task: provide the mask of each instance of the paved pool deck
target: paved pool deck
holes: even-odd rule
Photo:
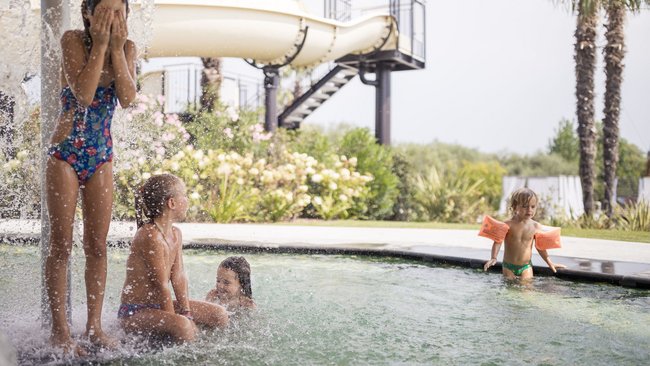
[[[477,230],[426,229],[414,228],[364,228],[287,225],[182,223],[177,225],[183,232],[184,245],[189,248],[221,248],[236,251],[292,252],[309,253],[343,253],[401,257],[411,259],[480,268],[490,256],[491,242],[487,239],[477,236]],[[632,287],[650,288],[650,244],[597,239],[562,237],[562,248],[549,251],[553,262],[564,264],[568,268],[558,270],[558,277],[577,280],[605,282]],[[37,242],[40,235],[41,225],[39,220],[0,220],[0,242]],[[109,234],[109,245],[126,245],[135,232],[135,222],[112,222]],[[532,257],[536,273],[549,275],[550,272],[541,258],[536,254]],[[500,265],[494,269],[500,271]]]

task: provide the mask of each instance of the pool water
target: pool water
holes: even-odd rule
[[[192,365],[211,364],[394,364],[509,365],[528,363],[541,365],[592,364],[638,365],[650,361],[650,291],[595,284],[573,283],[550,277],[537,277],[529,287],[505,282],[499,274],[472,269],[431,265],[398,259],[331,255],[245,254],[252,267],[253,294],[258,306],[257,311],[234,320],[228,330],[203,333],[197,342],[181,346],[148,347],[140,340],[126,339],[118,350],[94,354],[88,359],[105,364],[149,365],[154,364]],[[48,332],[40,329],[40,261],[38,248],[0,245],[0,332],[6,334],[17,351],[19,364],[58,364],[67,360],[56,357],[47,346]],[[215,281],[216,268],[221,259],[238,253],[204,250],[185,250],[185,265],[190,281],[190,295],[202,300]],[[109,251],[109,280],[104,310],[104,325],[109,334],[124,337],[117,324],[116,315],[128,251],[120,249]],[[82,333],[85,321],[83,277],[83,255],[76,248],[73,263],[73,332]]]

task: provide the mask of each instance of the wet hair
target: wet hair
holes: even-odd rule
[[[90,19],[86,17],[86,12],[94,15],[95,8],[100,4],[102,0],[83,0],[81,6],[81,10],[84,27],[84,34],[83,41],[88,53],[89,53],[92,48],[92,38],[90,32]],[[126,15],[128,18],[129,10],[129,0],[122,0],[126,7]]]
[[[509,200],[509,206],[510,210],[514,212],[517,207],[521,205],[529,203],[532,198],[535,198],[537,202],[539,200],[535,192],[528,188],[519,188],[512,193]]]
[[[138,229],[146,223],[152,223],[153,219],[162,215],[166,202],[176,194],[178,185],[182,184],[182,180],[174,175],[170,174],[155,175],[148,179],[135,193],[135,201],[136,221]]]
[[[220,263],[219,267],[231,270],[237,275],[242,291],[243,295],[252,300],[252,292],[250,274],[251,273],[250,266],[246,259],[242,256],[232,256],[227,258]]]

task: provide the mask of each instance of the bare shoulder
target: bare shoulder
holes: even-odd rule
[[[256,305],[253,299],[249,298],[244,298],[241,303],[243,307],[247,308],[248,309],[256,309],[257,306]]]
[[[79,30],[68,30],[63,33],[61,40],[62,45],[83,45],[83,31]]]
[[[542,224],[540,224],[540,223],[533,220],[531,220],[533,223],[534,228],[537,230],[541,229],[542,228]]]
[[[133,240],[132,247],[135,249],[139,248],[144,249],[154,245],[159,238],[156,236],[160,234],[155,230],[154,230],[152,225],[146,224],[138,230],[135,235]]]
[[[211,302],[216,302],[217,298],[217,294],[216,289],[213,288],[207,293],[206,297],[206,301]]]
[[[182,239],[182,232],[178,227],[174,226],[172,226],[172,231],[174,236],[174,240],[178,242],[182,248],[183,237]]]

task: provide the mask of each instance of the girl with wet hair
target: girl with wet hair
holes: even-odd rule
[[[172,224],[184,220],[188,207],[188,200],[185,186],[179,178],[170,174],[154,175],[146,181],[136,194],[136,210],[138,229],[133,240],[126,266],[126,277],[121,296],[121,303],[118,314],[122,328],[128,333],[168,337],[180,343],[194,340],[197,335],[197,325],[214,328],[227,326],[229,319],[225,309],[219,305],[189,299],[188,282],[183,263],[182,248],[182,232]],[[176,299],[173,300],[169,286],[170,282]]]
[[[249,264],[245,258],[241,256],[231,256],[222,261],[217,270],[217,277],[215,289],[210,290],[206,296],[207,301],[220,303],[229,309],[246,308],[255,308],[256,306],[252,298],[251,278],[250,277],[251,272]]]
[[[78,195],[81,195],[83,218],[83,246],[85,257],[85,275],[87,310],[86,337],[94,344],[103,348],[112,348],[118,343],[102,331],[101,319],[107,272],[106,241],[110,223],[113,199],[112,159],[113,155],[110,127],[117,102],[124,106],[130,105],[136,97],[136,51],[134,43],[127,39],[128,31],[127,23],[128,5],[127,0],[85,0],[81,10],[85,30],[67,30],[61,38],[62,53],[61,84],[60,96],[61,112],[51,138],[46,165],[46,200],[50,225],[49,248],[45,264],[45,284],[52,322],[50,343],[66,352],[79,355],[85,352],[72,338],[66,313],[66,298],[68,291],[68,269],[73,240],[73,227]]]

